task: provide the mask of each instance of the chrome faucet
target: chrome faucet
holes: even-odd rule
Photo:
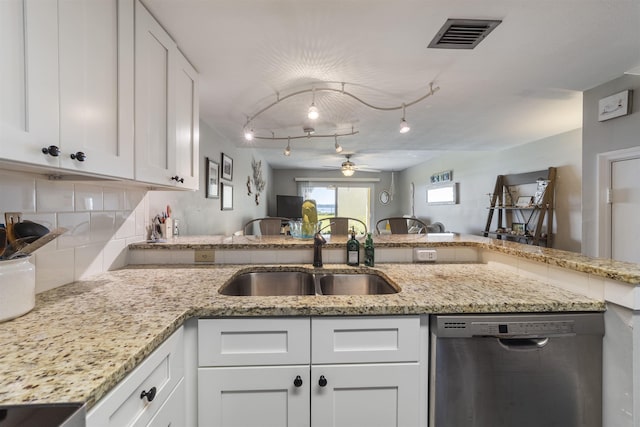
[[[330,226],[334,224],[333,222],[319,229],[314,235],[314,256],[313,267],[323,267],[322,254],[322,245],[326,244],[326,239],[322,236],[321,231]]]

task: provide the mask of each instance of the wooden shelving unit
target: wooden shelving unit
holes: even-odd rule
[[[484,237],[494,237],[499,239],[512,240],[540,246],[552,247],[552,231],[555,196],[556,168],[551,166],[548,170],[543,170],[517,174],[503,175],[498,175],[493,193],[491,193],[489,211],[484,233]],[[513,195],[514,188],[526,185],[537,184],[541,180],[546,181],[546,187],[534,196],[534,203],[528,206],[514,206],[518,197]],[[514,216],[521,216],[520,223],[525,224],[525,234],[520,234],[508,231],[513,229]],[[497,212],[497,225],[494,230],[491,229],[495,212]]]

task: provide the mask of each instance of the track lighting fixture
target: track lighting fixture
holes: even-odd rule
[[[312,102],[310,108],[309,106],[307,117],[311,120],[317,120],[319,116],[319,111],[317,107],[315,105],[315,88],[312,88]]]
[[[290,156],[291,152],[290,143],[290,139],[288,139],[288,143],[286,149],[284,151],[284,155],[286,156]]]
[[[403,113],[400,125],[400,133],[405,133],[409,132],[410,128],[409,124],[406,122],[405,117],[405,104],[402,105]]]
[[[337,93],[349,97],[367,107],[375,110],[386,111],[402,110],[402,117],[400,125],[400,133],[406,133],[411,129],[405,118],[406,108],[414,105],[433,95],[440,87],[434,87],[433,82],[429,84],[429,91],[424,95],[412,101],[396,106],[377,106],[367,102],[355,95],[345,90],[345,84],[343,81],[340,88],[332,87],[328,86],[324,87],[313,87],[309,89],[303,89],[281,97],[279,92],[275,101],[260,110],[252,116],[248,116],[244,127],[245,139],[249,141],[253,139],[266,140],[288,140],[288,150],[285,150],[285,155],[290,155],[290,140],[301,138],[323,138],[334,137],[335,141],[335,150],[339,153],[342,148],[337,141],[337,136],[344,136],[355,135],[359,131],[354,131],[352,126],[351,132],[328,134],[314,134],[307,132],[303,135],[291,135],[284,137],[276,137],[272,130],[272,136],[262,136],[255,134],[253,127],[251,125],[256,118],[279,103],[293,97],[311,92],[312,94],[312,102],[308,110],[307,117],[311,120],[317,120],[319,116],[319,111],[315,104],[315,95],[316,91]]]

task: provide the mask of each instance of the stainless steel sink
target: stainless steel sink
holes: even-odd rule
[[[393,294],[399,290],[383,278],[375,274],[365,273],[344,274],[300,272],[296,271],[260,271],[242,273],[232,279],[220,288],[219,293],[230,296],[275,296],[310,295],[370,295]]]
[[[283,271],[263,271],[259,272],[249,272],[238,275],[220,289],[219,292],[224,295],[241,296],[273,296],[296,295],[315,295],[315,281],[312,274],[303,272]]]
[[[323,295],[369,295],[392,294],[399,292],[394,286],[378,275],[377,274],[331,274],[320,277],[319,282],[320,290]]]

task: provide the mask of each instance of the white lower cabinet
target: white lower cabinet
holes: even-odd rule
[[[175,332],[93,407],[89,410],[86,420],[86,427],[118,427],[127,426],[134,427],[171,425],[180,426],[185,424],[184,359],[184,331],[182,327]]]
[[[421,420],[420,411],[426,404],[421,397],[420,383],[427,383],[427,378],[421,379],[420,316],[386,316],[382,317],[231,319],[200,319],[198,327],[199,355],[198,390],[198,425],[210,427],[241,427],[295,426],[327,427],[332,426],[369,427],[418,426]]]

